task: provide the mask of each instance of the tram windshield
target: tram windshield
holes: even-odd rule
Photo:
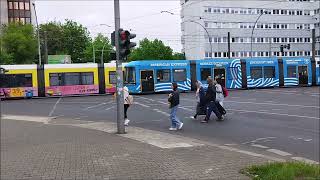
[[[133,67],[127,67],[125,70],[125,72],[124,83],[129,84],[134,84],[135,82],[136,77],[135,76],[135,68]]]

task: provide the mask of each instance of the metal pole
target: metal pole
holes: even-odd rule
[[[104,48],[106,44],[104,44],[102,49],[101,56],[101,64],[103,64],[104,63],[103,58],[104,52]]]
[[[92,43],[93,55],[93,63],[95,63],[95,54],[94,43]]]
[[[200,23],[192,20],[189,20],[185,21],[186,23],[187,21],[191,22],[198,24],[205,30],[209,40],[211,52],[212,57],[213,56],[212,41],[212,39],[206,28]],[[211,42],[210,40],[211,38]]]
[[[39,61],[39,65],[41,65],[41,49],[40,41],[40,37],[39,33],[40,35],[39,30],[40,32],[39,27],[37,16],[35,5],[35,3],[32,3],[32,4],[34,8],[35,15],[37,27],[37,31],[38,41],[38,51]]]
[[[229,60],[231,57],[231,53],[230,40],[230,32],[228,32],[228,56]]]
[[[117,79],[117,83],[116,87],[117,87],[116,93],[117,107],[117,132],[120,134],[124,134],[125,132],[124,119],[124,105],[123,100],[124,102],[123,95],[123,79],[122,66],[122,62],[120,57],[119,40],[120,18],[120,13],[119,0],[114,0],[114,6],[115,26],[115,34],[116,55],[116,59]]]
[[[48,54],[47,39],[47,31],[44,31],[44,44],[45,48],[44,51],[45,49],[45,54],[44,59],[45,57],[44,63],[47,64],[48,64]]]
[[[252,59],[252,46],[253,34],[255,27],[255,26],[260,18],[263,14],[263,11],[256,20],[253,26],[251,34],[251,47],[250,56]]]

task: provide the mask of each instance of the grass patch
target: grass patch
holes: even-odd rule
[[[242,173],[249,176],[254,180],[308,180],[320,180],[320,166],[318,165],[314,165],[308,164],[301,162],[277,162],[273,163],[270,163],[262,165],[255,165],[241,170],[241,174]]]

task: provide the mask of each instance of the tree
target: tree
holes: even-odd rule
[[[72,62],[76,63],[87,62],[85,58],[85,53],[86,49],[90,42],[89,31],[88,33],[87,29],[80,24],[71,20],[67,20],[64,24],[55,21],[40,25],[40,34],[42,41],[42,47],[43,45],[45,32],[47,36],[47,41],[48,55],[63,54],[71,55]]]
[[[173,58],[172,55],[173,51],[169,46],[165,46],[163,42],[160,40],[156,39],[152,41],[146,38],[139,42],[139,47],[133,50],[128,59],[129,61],[140,60],[169,60]]]
[[[174,52],[172,56],[172,59],[175,60],[185,60],[185,54],[183,53]]]
[[[63,46],[69,55],[71,55],[72,61],[73,62],[78,63],[82,63],[87,61],[84,59],[85,53],[85,51],[87,47],[90,42],[90,38],[87,29],[80,24],[71,20],[66,20],[65,24],[63,24],[63,28],[64,40]]]
[[[88,61],[93,62],[93,49],[95,52],[95,62],[101,62],[102,51],[103,49],[103,61],[106,62],[110,62],[110,53],[112,50],[112,46],[110,41],[109,38],[99,33],[94,39],[92,42],[90,42],[86,49],[85,54],[85,59]]]
[[[33,27],[32,25],[28,24],[25,25],[20,23],[11,23],[3,27],[1,38],[1,47],[2,51],[0,57],[1,57],[0,64],[27,64],[34,63],[35,59],[35,57],[37,54],[37,42]]]

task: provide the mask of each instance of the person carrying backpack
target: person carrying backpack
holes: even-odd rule
[[[205,96],[207,103],[207,109],[206,118],[200,123],[208,123],[209,119],[210,121],[211,112],[213,111],[218,118],[219,120],[223,120],[223,119],[222,115],[217,108],[216,103],[216,89],[214,85],[213,80],[210,78],[207,79],[208,84],[208,88]]]
[[[128,125],[130,121],[127,116],[127,111],[131,104],[133,104],[133,99],[132,95],[129,94],[129,91],[127,87],[126,86],[123,88],[124,104],[124,118],[125,120],[124,125],[127,126],[128,126]]]
[[[179,101],[179,94],[178,87],[177,83],[172,83],[172,86],[173,92],[169,94],[168,101],[170,105],[169,107],[171,110],[170,114],[171,126],[169,129],[170,131],[174,131],[180,129],[182,129],[183,125],[183,124],[178,118],[176,115],[178,109]]]

